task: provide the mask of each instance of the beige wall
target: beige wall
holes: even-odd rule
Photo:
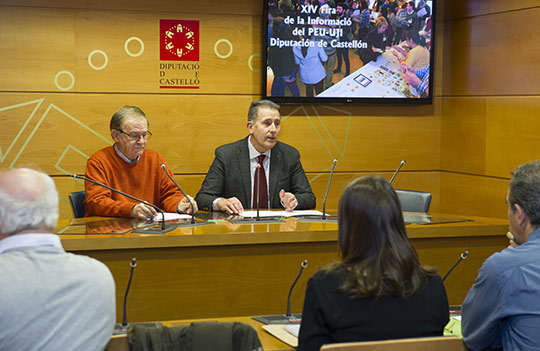
[[[111,142],[107,126],[112,113],[123,104],[139,105],[149,117],[154,136],[148,145],[162,153],[186,192],[195,195],[213,158],[213,151],[217,146],[246,136],[246,112],[250,101],[259,97],[261,81],[260,69],[262,2],[247,0],[192,2],[182,1],[74,1],[0,0],[0,123],[0,167],[4,168],[35,164],[55,178],[62,199],[61,218],[71,218],[67,197],[70,192],[82,189],[82,183],[66,177],[70,173],[83,173],[87,157]],[[380,174],[389,178],[402,159],[408,160],[394,183],[395,187],[431,191],[434,195],[431,210],[439,213],[440,194],[442,50],[439,46],[434,104],[429,106],[285,106],[281,140],[297,147],[321,208],[330,166],[334,157],[339,160],[327,208],[336,208],[341,188],[349,181],[361,174]],[[159,19],[200,20],[200,90],[159,90]],[[130,37],[138,37],[144,44],[144,51],[136,58],[127,54],[141,50],[140,42],[130,41],[126,53],[125,44]],[[219,39],[229,40],[232,53],[226,60],[217,56],[228,51],[226,44],[215,46]],[[91,53],[101,49],[107,56],[107,65],[101,53]],[[92,69],[88,58],[95,67],[106,66],[100,70]],[[438,35],[442,41],[442,25]]]

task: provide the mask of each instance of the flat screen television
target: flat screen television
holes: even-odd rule
[[[432,104],[433,90],[434,16],[436,2],[419,0],[414,1],[366,0],[353,1],[337,0],[264,0],[263,59],[263,79],[262,94],[264,98],[280,103],[303,104],[325,103],[420,104]]]

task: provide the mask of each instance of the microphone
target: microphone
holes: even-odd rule
[[[130,270],[130,274],[129,278],[124,297],[123,310],[123,320],[121,324],[115,324],[113,334],[123,334],[127,333],[129,325],[127,321],[127,298],[130,288],[131,283],[133,278],[134,270],[137,265],[136,259],[134,256],[131,260],[130,265],[131,269]],[[132,325],[139,325],[141,326],[157,328],[162,326],[162,323],[156,322],[157,323],[151,322],[146,323],[132,323]]]
[[[300,270],[289,291],[287,299],[287,307],[286,314],[270,315],[253,317],[251,318],[265,324],[296,324],[300,323],[301,319],[301,314],[291,314],[290,307],[290,300],[293,289],[298,281],[302,274],[304,269],[308,266],[308,260],[302,260]]]
[[[290,304],[290,299],[292,291],[297,282],[302,274],[303,270],[307,267],[308,263],[308,261],[307,260],[303,260],[301,263],[301,267],[299,273],[293,283],[289,291],[287,299],[287,304],[286,317],[291,317]],[[334,164],[335,166],[335,161]]]
[[[123,317],[122,328],[126,328],[127,326],[127,298],[132,280],[134,271],[134,269],[137,264],[135,256],[131,261],[130,264],[131,269],[130,270],[130,274],[129,278],[124,297],[123,310]]]
[[[462,252],[458,260],[450,269],[443,278],[442,281],[444,282],[445,280],[454,269],[462,260],[466,259],[468,255],[468,251],[463,251],[465,252]]]
[[[260,210],[260,187],[261,185],[259,180],[260,178],[261,172],[265,172],[264,168],[261,164],[257,162],[253,176],[253,199],[251,205],[253,205],[256,215],[245,218],[241,218],[235,219],[229,218],[228,221],[232,223],[239,224],[254,224],[254,220],[257,224],[276,223],[282,222],[284,221],[276,218],[263,218],[261,221]],[[267,202],[265,208],[269,209],[269,202]]]
[[[403,165],[404,165],[406,161],[404,160],[402,160],[390,180],[389,182],[391,185],[395,177]]]
[[[325,220],[326,220],[326,214],[325,207],[330,185],[335,167],[337,162],[337,159],[333,159],[333,164],[330,175],[327,185],[323,202],[323,212],[322,219]]]
[[[257,175],[257,191],[256,202],[257,206],[256,211],[257,209],[256,216],[256,221],[260,221],[260,204],[259,200],[260,196],[260,183],[259,178],[260,180],[260,174],[261,168],[262,168],[260,163],[257,163],[256,169]]]
[[[191,207],[192,212],[191,215],[191,223],[194,224],[195,222],[195,217],[194,213],[195,213],[193,204],[192,202],[186,194],[169,173],[166,168],[165,164],[163,163],[161,163],[161,167],[169,178],[176,186],[188,201]]]
[[[122,195],[131,199],[149,206],[153,208],[157,211],[161,213],[162,217],[161,226],[161,230],[164,231],[165,229],[165,219],[164,212],[159,207],[152,204],[146,201],[137,198],[133,196],[116,189],[94,180],[87,177],[74,174],[70,174],[69,176],[76,179],[81,179],[92,183],[105,188],[112,191]]]

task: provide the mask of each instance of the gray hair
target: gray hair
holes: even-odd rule
[[[260,107],[277,110],[279,113],[280,111],[280,106],[276,103],[273,102],[269,100],[256,100],[251,103],[251,104],[248,111],[248,121],[255,123],[258,115],[258,111],[259,107]]]
[[[31,170],[38,173],[43,182],[44,189],[41,195],[36,199],[29,201],[21,201],[21,199],[15,198],[4,190],[0,188],[0,233],[7,235],[15,234],[24,231],[42,228],[44,227],[52,230],[56,227],[59,215],[58,201],[59,203],[58,194],[54,181],[47,175],[41,172]]]
[[[149,124],[148,119],[143,111],[139,107],[126,105],[117,110],[113,115],[110,122],[110,130],[122,130],[122,125],[125,119],[129,116],[138,116],[143,117],[146,121],[148,126]]]
[[[523,209],[533,227],[540,227],[540,162],[536,160],[531,162],[520,165],[512,174],[512,178],[509,185],[508,203],[513,211],[515,210],[515,204],[517,204]]]

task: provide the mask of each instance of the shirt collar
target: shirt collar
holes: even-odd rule
[[[27,233],[23,234],[15,234],[8,237],[0,241],[0,254],[4,252],[9,250],[23,247],[42,246],[51,246],[61,248],[63,248],[60,240],[59,236],[55,234],[45,233]]]
[[[133,164],[137,163],[139,161],[140,157],[140,155],[134,160],[132,160],[130,159],[119,150],[116,144],[114,144],[114,149],[119,157],[120,157],[125,161],[128,163]]]
[[[254,147],[251,142],[251,134],[248,138],[248,144],[249,156],[250,160],[255,158],[262,154],[266,155],[268,159],[269,158],[271,157],[271,149],[270,149],[263,153],[258,152]]]
[[[530,240],[540,239],[540,228],[536,228],[533,232],[531,232],[527,238],[527,240],[526,242]]]

